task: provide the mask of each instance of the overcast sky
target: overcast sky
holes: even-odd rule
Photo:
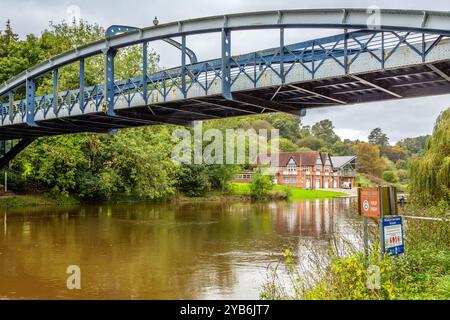
[[[162,22],[166,22],[218,14],[277,9],[314,8],[329,8],[344,7],[364,8],[375,5],[384,8],[437,10],[450,11],[450,0],[425,1],[421,0],[398,1],[386,0],[381,1],[351,0],[316,0],[312,1],[292,0],[263,1],[259,0],[183,0],[127,0],[123,1],[99,0],[0,0],[0,22],[11,19],[14,30],[22,36],[31,33],[38,33],[48,26],[49,21],[58,22],[70,19],[74,16],[107,27],[113,24],[130,25],[140,27],[150,26],[155,15]],[[450,95],[426,98],[384,102],[310,110],[302,122],[310,125],[323,119],[333,120],[337,133],[343,138],[366,140],[371,129],[379,127],[388,134],[392,143],[404,138],[430,134],[435,120],[439,113],[450,106]],[[276,46],[278,39],[277,32],[268,31],[239,32],[233,38],[233,55]],[[188,37],[188,45],[196,51],[200,59],[206,59],[219,57],[218,35]],[[340,32],[336,30],[290,30],[287,34],[287,42],[301,41]],[[180,54],[165,44],[154,44],[155,49],[161,56],[161,67],[177,66]]]

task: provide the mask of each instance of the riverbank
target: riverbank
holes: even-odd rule
[[[277,185],[272,189],[275,191],[283,191],[287,193],[289,200],[297,201],[300,200],[311,200],[332,198],[349,196],[349,194],[343,192],[323,190],[308,190],[297,188]],[[233,183],[231,186],[231,193],[238,196],[250,196],[250,184],[246,183]]]
[[[0,207],[7,208],[21,207],[32,206],[48,206],[55,205],[59,206],[66,205],[78,205],[82,203],[79,199],[73,196],[50,196],[46,194],[28,195],[8,194],[0,197]]]
[[[73,195],[61,195],[37,194],[31,195],[8,194],[0,196],[0,207],[7,208],[34,206],[54,206],[77,205],[93,203],[95,201],[87,201],[79,198]],[[250,190],[250,185],[241,183],[233,183],[228,191],[223,192],[217,191],[208,192],[205,196],[193,198],[184,196],[180,194],[167,201],[184,202],[226,201],[251,201]],[[289,188],[282,186],[275,186],[273,190],[274,196],[272,200],[287,200],[291,201],[323,199],[348,196],[348,194],[340,192],[323,190],[306,190],[295,188]],[[116,194],[107,199],[96,200],[95,203],[109,204],[132,203],[151,203],[157,201],[135,195]]]
[[[300,253],[287,249],[281,264],[285,266],[290,275],[290,282],[278,283],[276,279],[277,273],[270,274],[269,280],[263,287],[261,291],[261,298],[270,300],[277,299],[322,300],[450,300],[450,222],[446,217],[445,208],[431,207],[424,211],[420,210],[420,216],[428,218],[432,216],[433,220],[405,219],[404,229],[405,253],[397,257],[384,256],[380,258],[378,240],[376,236],[370,240],[373,244],[368,258],[355,244],[347,243],[347,247],[338,249],[331,245],[323,255],[328,255],[326,259],[304,259],[309,254],[304,252]],[[372,290],[366,285],[370,272],[366,265],[379,267],[381,274],[381,280],[379,284],[379,289]],[[303,260],[309,261],[310,273],[302,273],[304,269]],[[409,206],[406,212],[415,212],[414,217],[419,211]],[[339,243],[342,239],[338,236],[332,242]],[[362,239],[356,240],[361,243]]]

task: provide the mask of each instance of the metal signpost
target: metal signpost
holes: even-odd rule
[[[363,218],[363,229],[364,249],[366,257],[367,257],[369,253],[368,226],[368,219],[370,218],[379,219],[381,216],[380,193],[380,188],[358,188],[358,202],[359,213]]]
[[[403,239],[403,230],[402,219],[400,216],[396,216],[398,212],[397,201],[397,192],[395,187],[378,187],[374,188],[358,188],[358,202],[359,214],[363,217],[364,249],[367,257],[369,252],[368,227],[368,218],[379,220],[379,227],[381,255],[388,253],[391,255],[397,255],[404,252]]]

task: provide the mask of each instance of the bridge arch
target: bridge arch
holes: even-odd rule
[[[55,68],[71,63],[80,59],[103,53],[112,48],[116,49],[141,43],[174,37],[205,33],[220,32],[225,29],[230,30],[249,30],[283,28],[322,28],[345,29],[375,29],[379,31],[404,31],[432,33],[450,36],[450,12],[411,10],[394,10],[380,9],[378,13],[365,9],[339,9],[308,9],[268,11],[232,14],[192,19],[153,26],[125,33],[76,48],[55,57],[49,61],[40,64],[28,70],[7,82],[0,89],[0,96],[15,87],[24,83],[27,77],[32,78],[43,74]],[[372,14],[380,14],[380,25],[367,25]]]
[[[0,105],[0,140],[31,139],[41,136],[88,131],[103,132],[133,126],[166,123],[188,125],[191,121],[240,115],[280,111],[303,115],[306,108],[402,98],[450,92],[450,12],[404,10],[352,9],[312,9],[306,10],[288,10],[242,13],[193,19],[159,25],[141,29],[126,27],[122,33],[73,49],[29,69],[6,82],[0,89],[0,97],[8,96],[10,102]],[[233,57],[231,50],[232,31],[280,29],[280,43],[278,47]],[[169,39],[181,36],[181,43],[175,45],[181,49],[181,66],[147,75],[147,52],[148,42]],[[220,32],[222,53],[220,58],[208,61],[188,63],[189,50],[186,46],[186,36]],[[143,43],[142,77],[116,81],[114,75],[114,58],[118,49]],[[321,28],[344,29],[343,34],[288,45],[284,44],[284,30],[293,28]],[[105,82],[88,88],[84,85],[84,60],[95,55],[105,55]],[[58,68],[79,61],[80,69],[79,89],[58,93],[57,75]],[[50,72],[54,74],[53,92],[39,97],[35,96],[34,80]],[[12,92],[22,86],[26,87],[26,97],[14,102]],[[397,56],[406,57],[403,62]]]

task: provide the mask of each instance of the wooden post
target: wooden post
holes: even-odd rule
[[[383,222],[384,214],[383,205],[382,187],[379,187],[379,193],[380,213],[379,223],[380,241],[380,261],[382,260],[385,252],[384,251],[384,237]]]
[[[364,249],[366,261],[368,261],[369,253],[369,248],[368,231],[368,219],[369,218],[365,217],[363,219],[363,233]]]

